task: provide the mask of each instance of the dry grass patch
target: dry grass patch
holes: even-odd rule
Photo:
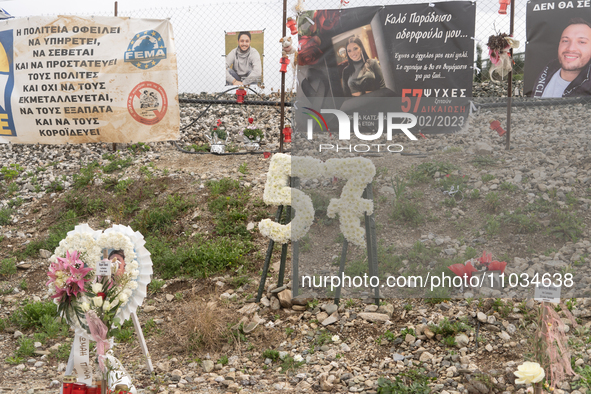
[[[236,323],[236,316],[234,312],[220,305],[217,300],[206,300],[200,297],[195,297],[178,309],[178,314],[176,320],[171,328],[173,336],[178,344],[189,350],[206,350],[216,351],[222,349],[223,345],[234,344],[236,340],[232,332],[230,327]]]

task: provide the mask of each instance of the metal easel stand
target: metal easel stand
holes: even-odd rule
[[[370,278],[373,276],[378,277],[377,245],[376,228],[374,213],[368,216],[366,212],[365,217],[366,243]],[[348,248],[348,243],[346,239],[343,242],[339,270],[339,277],[343,278],[347,254]],[[363,198],[370,200],[373,200],[373,193],[372,184],[369,183],[363,193]],[[336,288],[334,302],[337,306],[340,301],[342,282],[344,281],[341,281],[340,285]],[[379,287],[373,287],[375,304],[379,306],[380,298]]]
[[[264,290],[273,250],[275,242],[271,239],[270,239],[265,259],[257,296],[255,300],[256,303],[260,302]],[[285,268],[288,248],[288,243],[282,245],[281,260],[278,281],[278,287],[283,286],[285,272]],[[288,224],[286,223],[282,223],[282,215],[284,207],[282,204],[278,209],[275,218],[275,222],[279,222],[281,224]],[[288,222],[291,221],[291,217],[292,213],[291,206],[286,206],[286,215],[288,219]],[[295,178],[291,178],[290,183],[292,187],[299,182]],[[295,272],[293,277],[297,278],[297,272]],[[296,292],[297,294],[297,285],[295,285]]]

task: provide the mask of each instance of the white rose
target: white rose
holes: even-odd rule
[[[92,299],[93,303],[96,307],[101,307],[103,304],[103,300],[101,296],[97,296]]]
[[[516,384],[522,384],[537,383],[541,381],[545,376],[544,370],[539,363],[529,362],[524,362],[522,365],[518,366],[518,370],[514,373],[519,379],[514,380]]]
[[[86,312],[90,310],[90,306],[89,303],[85,302],[84,302],[81,304],[81,308],[83,312]]]
[[[100,283],[93,283],[91,289],[92,287],[92,291],[96,294],[102,291],[103,287],[104,286]]]
[[[121,293],[118,297],[119,299],[121,304],[125,304],[127,301],[129,297],[124,293]]]
[[[111,305],[108,300],[107,302],[106,300],[105,300],[102,306],[103,311],[107,311],[111,309]]]

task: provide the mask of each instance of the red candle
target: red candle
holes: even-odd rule
[[[98,386],[94,385],[91,385],[87,386],[86,394],[100,394],[100,391],[98,391]]]
[[[292,142],[291,141],[292,130],[291,127],[285,127],[283,130],[284,138],[284,142],[288,143]]]
[[[281,68],[280,66],[280,72],[285,73],[287,72],[287,67],[290,63],[289,57],[285,56],[280,59]]]
[[[294,35],[298,33],[296,22],[293,18],[289,17],[288,19],[287,17],[287,26],[290,30],[292,35]]]
[[[246,95],[247,94],[246,90],[242,87],[240,87],[240,88],[236,90],[237,103],[243,103]]]
[[[66,375],[63,379],[63,383],[62,390],[63,394],[72,394],[73,387],[76,382],[76,376]]]
[[[503,14],[503,15],[507,14],[507,8],[511,1],[509,0],[499,0],[500,7],[499,12],[499,14]]]
[[[76,383],[73,385],[72,394],[87,394],[87,385],[84,383]]]

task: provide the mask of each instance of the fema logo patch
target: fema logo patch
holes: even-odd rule
[[[167,55],[167,50],[160,34],[154,30],[147,30],[140,33],[136,34],[130,42],[124,56],[124,61],[129,62],[138,68],[143,70],[152,68],[158,64],[162,59],[166,59]]]

